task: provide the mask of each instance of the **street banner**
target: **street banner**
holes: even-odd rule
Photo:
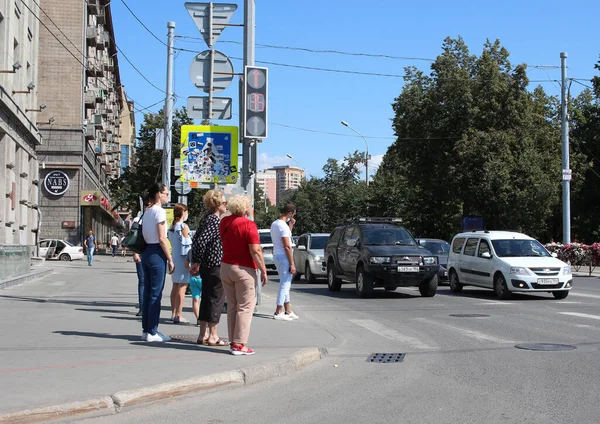
[[[238,182],[238,127],[232,126],[183,125],[181,129],[180,182],[190,182],[224,184],[233,184]]]

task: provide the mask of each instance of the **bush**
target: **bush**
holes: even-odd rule
[[[587,245],[580,243],[572,243],[564,245],[560,243],[552,242],[545,245],[546,249],[551,253],[556,253],[558,258],[564,262],[568,262],[578,270],[582,265],[594,267],[600,264],[600,243],[595,243],[591,245]]]

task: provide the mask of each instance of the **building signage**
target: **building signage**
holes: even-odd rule
[[[55,170],[48,173],[44,180],[44,186],[47,192],[53,195],[58,196],[62,195],[68,190],[70,181],[66,173],[62,171]]]
[[[121,219],[117,211],[112,209],[112,207],[108,199],[102,195],[99,191],[87,190],[81,192],[80,201],[80,206],[95,206],[100,207],[112,216],[117,222]]]

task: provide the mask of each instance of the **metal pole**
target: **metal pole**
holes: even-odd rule
[[[563,244],[569,244],[571,241],[570,214],[570,181],[569,146],[568,106],[567,91],[567,67],[566,62],[567,56],[566,52],[560,52],[561,64],[561,109],[562,113],[561,120],[562,144],[562,167],[563,171],[562,182],[562,195],[563,217]]]
[[[166,89],[165,109],[164,110],[165,115],[164,138],[165,136],[164,144],[162,170],[162,182],[170,191],[171,169],[172,130],[173,114],[173,95],[172,91],[173,85],[173,72],[174,50],[173,52],[174,36],[175,22],[167,22],[168,34],[168,55],[167,66]]]
[[[244,137],[244,124],[243,120],[245,103],[245,99],[242,98],[244,92],[243,87],[244,81],[241,77],[240,92],[240,120],[241,140],[243,144],[242,184],[248,196],[250,196],[252,204],[252,210],[254,213],[254,188],[257,169],[258,146],[256,140],[248,139]],[[244,67],[255,65],[255,0],[244,0]],[[254,219],[253,214],[251,219]]]

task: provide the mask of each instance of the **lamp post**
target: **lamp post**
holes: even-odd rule
[[[365,177],[366,185],[369,186],[369,169],[368,165],[369,155],[369,150],[367,138],[362,134],[350,126],[347,122],[342,120],[341,124],[350,129],[363,138],[366,144],[365,161],[366,175]]]
[[[290,154],[286,154],[286,158],[287,157],[297,163],[302,169],[305,175],[306,171],[306,170],[304,166],[297,160],[291,155]],[[303,177],[306,178],[306,176]]]

